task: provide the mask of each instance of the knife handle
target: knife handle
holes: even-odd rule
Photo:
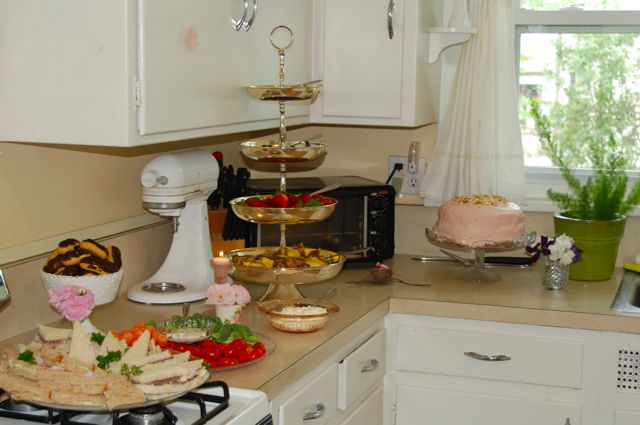
[[[534,262],[533,261],[532,257],[526,257],[494,256],[488,256],[484,258],[486,264],[500,264],[521,265],[525,266],[530,265]]]

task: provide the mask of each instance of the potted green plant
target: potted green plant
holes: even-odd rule
[[[547,196],[560,207],[560,212],[554,214],[555,233],[570,235],[583,251],[583,261],[571,265],[570,278],[577,280],[605,280],[610,278],[614,268],[620,239],[623,234],[627,216],[640,202],[640,182],[636,182],[632,187],[628,189],[628,177],[625,170],[627,165],[618,142],[612,135],[607,141],[589,143],[588,154],[594,174],[584,180],[577,177],[574,169],[568,166],[562,154],[560,143],[552,137],[548,117],[543,114],[537,101],[531,101],[531,111],[542,146],[554,165],[558,167],[569,188],[569,193],[561,193],[548,189]]]

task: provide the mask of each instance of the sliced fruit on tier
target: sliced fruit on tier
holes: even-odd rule
[[[336,200],[332,198],[325,197],[319,194],[312,195],[308,193],[294,194],[277,193],[273,195],[263,195],[250,197],[240,204],[252,207],[273,208],[304,208],[317,207],[335,204]]]

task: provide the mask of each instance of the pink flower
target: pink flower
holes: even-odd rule
[[[249,292],[243,287],[244,286],[226,283],[214,284],[207,289],[205,304],[222,305],[245,305],[249,303],[251,298]]]
[[[235,294],[236,304],[243,305],[249,304],[251,299],[251,297],[249,293],[246,289],[246,288],[241,285],[232,285]]]
[[[235,293],[233,289],[229,283],[225,283],[221,284],[215,284],[211,286],[207,289],[206,296],[205,304],[222,305],[233,305],[235,302]]]
[[[92,291],[86,289],[78,286],[70,285],[65,285],[48,290],[49,303],[62,315],[69,320],[82,320],[89,316],[95,304],[95,300]]]

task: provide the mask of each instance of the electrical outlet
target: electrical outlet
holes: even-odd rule
[[[388,173],[389,175],[394,168],[395,164],[402,164],[402,170],[395,173],[394,176],[403,175],[402,185],[397,194],[418,194],[421,182],[425,172],[426,160],[424,157],[420,157],[418,163],[417,171],[413,173],[410,173],[408,167],[408,157],[406,156],[389,155],[388,168]]]

